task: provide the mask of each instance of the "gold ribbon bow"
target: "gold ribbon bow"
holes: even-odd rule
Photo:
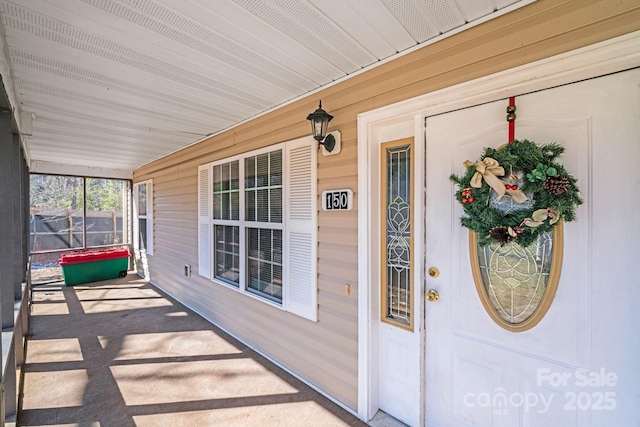
[[[507,189],[504,181],[500,180],[497,176],[504,176],[505,172],[503,167],[494,159],[486,156],[482,161],[473,162],[466,160],[463,165],[467,168],[475,165],[476,171],[470,182],[471,187],[477,188],[481,188],[483,179],[498,195],[495,201],[498,201],[506,194],[510,195],[516,204],[522,204],[528,200],[527,196],[520,190]]]

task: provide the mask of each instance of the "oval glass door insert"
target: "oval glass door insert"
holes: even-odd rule
[[[505,329],[515,332],[525,331],[536,325],[544,316],[548,310],[555,295],[561,271],[563,251],[563,228],[560,222],[553,231],[542,235],[528,247],[523,247],[516,243],[510,243],[502,245],[497,243],[482,247],[478,246],[476,232],[470,231],[469,245],[472,270],[477,291],[485,309],[493,320]]]

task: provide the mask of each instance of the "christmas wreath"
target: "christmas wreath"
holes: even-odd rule
[[[458,186],[455,197],[462,204],[465,215],[461,219],[461,225],[477,232],[479,246],[485,246],[494,242],[501,244],[515,242],[525,247],[531,244],[542,234],[551,231],[561,219],[567,222],[575,220],[577,206],[583,203],[575,180],[556,159],[564,152],[564,148],[556,143],[551,143],[539,146],[532,141],[524,140],[516,140],[500,149],[486,148],[478,162],[465,161],[466,170],[464,176],[451,175],[449,179]]]

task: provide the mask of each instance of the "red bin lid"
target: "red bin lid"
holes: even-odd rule
[[[59,261],[59,265],[63,266],[65,265],[98,261],[122,258],[125,258],[130,256],[129,252],[127,248],[120,248],[116,249],[76,253],[62,255]]]

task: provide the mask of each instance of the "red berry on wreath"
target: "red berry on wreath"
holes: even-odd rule
[[[471,203],[472,201],[473,203],[474,199],[473,197],[469,197],[467,200],[467,202]]]

